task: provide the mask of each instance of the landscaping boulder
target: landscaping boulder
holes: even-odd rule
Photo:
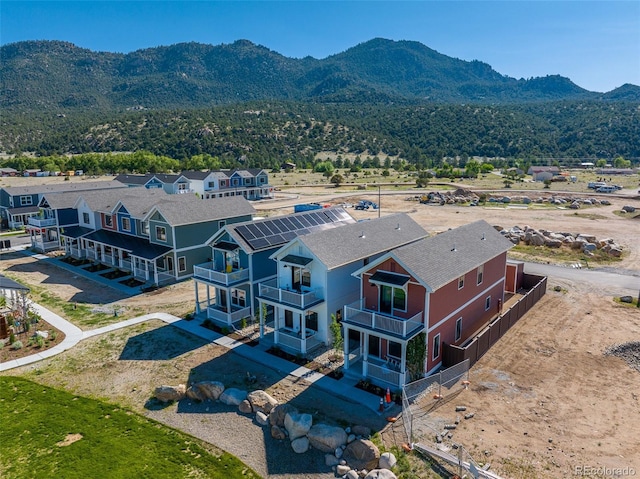
[[[248,394],[247,397],[248,401],[249,401],[254,412],[261,411],[267,414],[269,414],[274,407],[278,404],[277,400],[276,400],[263,390],[255,390]]]
[[[253,411],[252,407],[250,403],[246,398],[245,400],[241,401],[238,408],[240,413],[247,414],[251,414]]]
[[[163,385],[155,389],[154,395],[159,401],[167,403],[169,402],[180,401],[186,397],[186,387],[183,383],[177,386],[173,386]]]
[[[367,437],[371,436],[371,430],[369,427],[360,425],[356,425],[351,429],[351,433],[355,434],[357,436]]]
[[[278,426],[272,424],[271,429],[271,437],[277,440],[282,440],[286,438],[286,434],[284,430]]]
[[[268,416],[262,412],[258,411],[255,416],[256,421],[260,426],[264,426],[268,424]]]
[[[279,404],[274,407],[269,414],[269,421],[271,425],[276,425],[280,427],[284,427],[284,423],[286,415],[290,412],[297,414],[298,410],[293,406],[287,403]]]
[[[583,251],[593,251],[597,250],[597,245],[594,243],[585,243],[582,248]]]
[[[636,209],[634,206],[628,205],[626,205],[622,207],[622,211],[629,213],[632,213],[636,211]]]
[[[359,479],[359,477],[358,472],[352,469],[350,471],[349,470],[345,476],[345,479]]]
[[[336,449],[347,443],[347,434],[343,428],[331,426],[324,424],[315,424],[307,433],[312,447],[326,453],[335,452]]]
[[[633,297],[631,296],[622,296],[621,298],[620,296],[620,301],[624,303],[632,304],[633,302]]]
[[[379,460],[378,467],[381,469],[390,469],[394,467],[397,462],[397,460],[394,454],[390,452],[386,452],[382,454],[381,455]]]
[[[340,463],[339,458],[338,458],[334,455],[330,454],[326,454],[325,457],[325,465],[330,467],[334,467]]]
[[[291,440],[307,435],[311,428],[312,424],[312,417],[310,414],[300,413],[286,413],[284,424],[285,428]],[[323,452],[332,452],[333,448],[328,450],[324,450]]]
[[[235,406],[239,406],[241,402],[247,398],[247,392],[245,391],[234,388],[227,389],[220,395],[219,400],[223,403],[227,405]]]
[[[301,436],[291,441],[291,446],[294,451],[295,452],[299,454],[307,452],[309,448],[309,439],[305,436]]]
[[[194,383],[187,389],[186,394],[190,399],[202,401],[209,400],[213,401],[218,400],[220,396],[225,389],[225,387],[223,383],[216,381],[204,381],[202,382]]]
[[[349,465],[356,469],[373,469],[377,467],[379,462],[380,454],[379,450],[375,444],[369,440],[358,439],[346,446],[343,457]]]
[[[340,464],[336,468],[336,474],[339,476],[343,476],[352,469],[349,466]]]
[[[387,469],[374,469],[369,472],[365,477],[365,479],[397,479],[397,476],[391,471]]]

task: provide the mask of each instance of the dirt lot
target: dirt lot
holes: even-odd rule
[[[611,299],[619,293],[608,288],[550,278],[547,295],[471,369],[471,388],[455,398],[455,404],[465,404],[476,416],[462,423],[453,435],[478,460],[491,462],[492,469],[506,477],[553,478],[573,475],[576,467],[632,467],[640,475],[640,429],[636,425],[640,412],[640,374],[621,360],[603,355],[603,351],[613,344],[640,339],[640,309],[620,306]],[[296,382],[269,369],[249,366],[214,345],[198,343],[157,322],[85,341],[59,357],[16,371],[45,383],[64,386],[76,392],[117,401],[199,436],[233,453],[268,477],[286,477],[292,473],[269,461],[269,446],[254,435],[244,438],[262,454],[262,462],[247,454],[247,443],[239,444],[233,431],[213,437],[196,425],[205,423],[211,429],[218,421],[248,430],[257,428],[248,418],[237,423],[227,415],[213,419],[202,411],[181,415],[178,406],[159,410],[144,408],[154,386],[164,383],[184,382],[194,379],[219,379],[230,383],[239,382],[249,367],[258,377],[258,384],[282,401],[288,400],[328,421],[369,423],[381,429],[380,419],[352,404],[337,400],[300,381]],[[382,196],[382,215],[403,210],[433,234],[481,218],[504,227],[528,225],[551,230],[590,233],[600,238],[611,237],[625,248],[624,259],[612,267],[640,273],[640,220],[630,220],[615,213],[625,204],[640,205],[636,199],[613,199],[613,206],[574,210],[549,208],[531,209],[454,206],[427,206],[406,200],[406,195]],[[186,311],[193,300],[192,282],[186,282],[155,294],[128,298],[78,277],[71,279],[55,267],[42,267],[27,256],[2,254],[0,267],[33,284],[43,286],[68,301],[85,301],[99,306],[116,301],[135,315],[154,310]],[[451,422],[456,417],[451,401],[423,420]],[[263,215],[291,213],[292,205],[281,209],[269,204],[261,206]],[[308,198],[298,198],[294,201],[326,201],[330,192],[316,192]],[[377,193],[337,199],[335,203],[365,199],[377,201]],[[377,217],[377,211],[349,211],[358,219]],[[316,477],[309,471],[299,470],[294,477]]]

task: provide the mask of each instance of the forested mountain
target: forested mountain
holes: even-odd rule
[[[191,43],[140,50],[126,55],[91,51],[64,42],[48,41],[19,42],[1,47],[0,104],[0,151],[15,153],[34,150],[38,155],[144,150],[182,160],[206,153],[231,163],[241,157],[254,166],[278,165],[284,158],[307,162],[319,152],[397,155],[420,166],[440,161],[445,157],[465,156],[547,158],[640,158],[640,87],[627,84],[605,94],[588,92],[559,75],[520,81],[500,74],[483,62],[452,59],[416,42],[375,39],[321,60],[288,58],[245,40],[218,46]]]
[[[198,110],[153,110],[108,114],[90,113],[64,116],[44,113],[36,116],[16,115],[3,119],[0,131],[0,151],[34,151],[40,155],[75,153],[144,150],[182,160],[202,153],[234,161],[243,156],[254,166],[276,165],[287,159],[307,161],[322,151],[368,155],[382,153],[400,157],[414,163],[425,165],[444,157],[475,156],[515,158],[613,158],[619,156],[640,160],[640,110],[635,103],[565,102],[502,106],[437,104],[415,105],[321,104],[292,102],[256,102]]]
[[[218,46],[188,43],[145,49],[126,54],[95,52],[60,41],[29,41],[1,46],[2,76],[0,102],[5,111],[28,112],[44,110],[62,112],[79,109],[120,110],[131,108],[194,108],[256,100],[290,100],[332,102],[408,102],[423,101],[452,103],[514,103],[577,99],[640,100],[640,88],[629,86],[620,95],[589,92],[558,75],[521,81],[500,74],[481,61],[464,61],[443,55],[417,42],[374,39],[322,60],[310,58],[292,59],[245,40]]]

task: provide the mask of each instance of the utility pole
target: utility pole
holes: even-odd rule
[[[380,218],[381,212],[380,213],[381,207],[381,185],[378,185],[378,191],[379,189],[378,196],[378,218]]]

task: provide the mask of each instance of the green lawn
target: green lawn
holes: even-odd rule
[[[13,377],[0,377],[0,478],[48,478],[57,477],[66,479],[96,477],[107,478],[182,478],[186,477],[209,478],[259,478],[257,474],[245,466],[236,458],[226,453],[215,455],[207,451],[198,440],[112,404],[76,396],[67,392],[46,387],[24,379]],[[72,435],[79,439],[67,445],[62,443]]]

